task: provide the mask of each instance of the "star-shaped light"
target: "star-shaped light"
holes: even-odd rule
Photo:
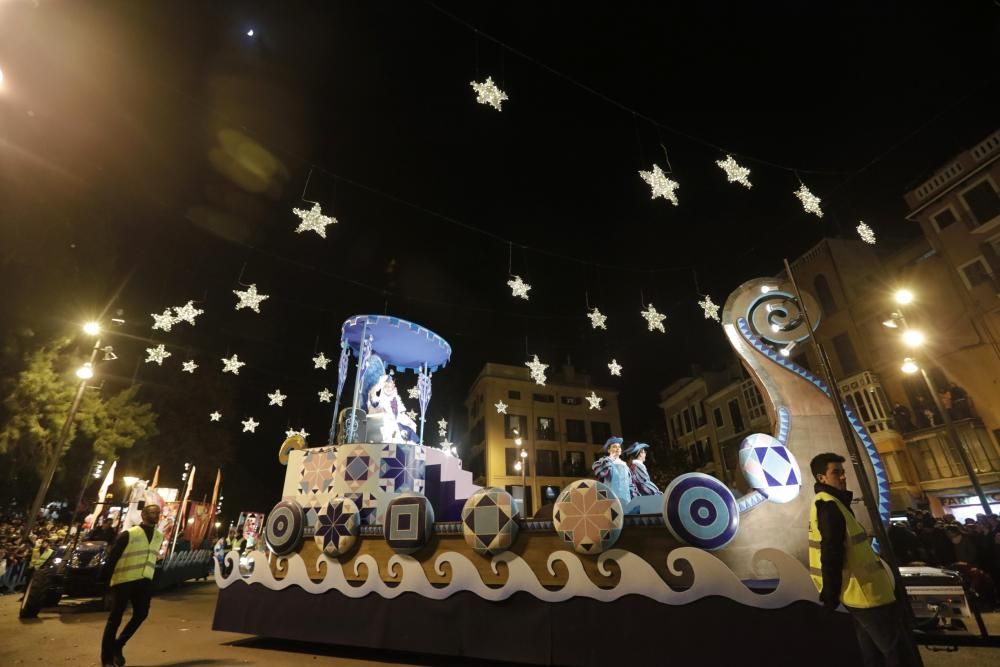
[[[239,361],[238,357],[235,353],[231,358],[222,358],[221,360],[224,365],[223,372],[229,372],[239,376],[240,368],[246,365],[244,362]]]
[[[235,308],[237,310],[244,308],[251,308],[255,313],[260,313],[259,307],[260,303],[269,298],[269,295],[262,294],[258,293],[255,284],[251,284],[247,290],[232,290],[239,300]]]
[[[621,376],[621,372],[623,367],[615,360],[617,359],[612,359],[610,363],[607,364],[609,371],[612,376]]]
[[[278,388],[272,393],[267,394],[269,401],[269,406],[272,405],[283,406],[283,402],[287,397],[287,395],[282,394]]]
[[[319,401],[327,403],[331,402],[331,398],[333,397],[333,393],[328,390],[325,387],[322,391],[318,392]]]
[[[170,352],[166,351],[165,346],[161,344],[155,347],[146,348],[147,358],[145,359],[145,363],[155,362],[158,365],[162,366],[162,361],[168,357],[172,356]]]
[[[869,244],[876,244],[876,239],[875,234],[873,229],[865,223],[859,220],[859,224],[856,228],[857,233],[863,241]]]
[[[193,307],[193,301],[189,300],[184,306],[174,308],[177,321],[183,321],[195,326],[195,318],[204,313],[204,310]]]
[[[182,371],[193,374],[195,370],[199,367],[193,360],[189,360],[182,363]]]
[[[649,332],[650,331],[658,330],[662,333],[665,333],[665,328],[663,322],[666,318],[665,314],[658,313],[653,305],[649,304],[648,309],[640,312],[642,316],[647,322]]]
[[[679,183],[667,177],[659,166],[654,163],[652,171],[638,171],[641,178],[650,185],[652,193],[651,199],[662,198],[667,199],[677,206],[678,202],[675,190],[679,187]]]
[[[591,410],[596,409],[600,411],[603,398],[597,396],[595,392],[591,391],[590,395],[585,397],[589,404],[588,409]]]
[[[325,357],[324,353],[320,352],[317,356],[313,357],[312,360],[314,364],[314,369],[319,369],[326,370],[328,365],[331,360]]]
[[[824,216],[820,206],[821,199],[810,192],[805,184],[801,184],[799,189],[794,193],[797,198],[799,198],[806,212],[812,213],[821,218]]]
[[[541,363],[537,355],[533,355],[533,360],[524,364],[530,369],[530,374],[537,384],[541,385],[545,385],[546,376],[545,375],[545,370],[549,365]]]
[[[410,418],[411,420],[416,421],[418,416],[417,412],[415,410],[411,410],[406,413]]]
[[[407,390],[408,397],[411,399],[419,399],[419,387],[413,387]]]
[[[293,208],[293,213],[302,220],[294,232],[301,233],[307,231],[315,231],[321,238],[326,238],[326,226],[339,222],[334,217],[323,215],[320,204],[315,202],[313,207],[308,210]]]
[[[524,282],[519,275],[515,275],[513,280],[506,281],[508,285],[512,290],[512,296],[522,298],[529,301],[528,291],[531,289],[531,285]]]
[[[507,409],[508,405],[501,400],[494,405],[498,414],[507,414]]]
[[[453,447],[453,443],[446,439],[443,439],[440,443],[440,448],[446,452],[451,453]]]
[[[471,87],[475,90],[477,97],[476,101],[481,104],[486,104],[491,106],[500,112],[502,103],[510,98],[494,84],[491,77],[487,77],[486,81],[482,83],[474,81],[470,82]]]
[[[293,437],[293,436],[297,435],[301,437],[305,440],[309,434],[303,429],[298,430],[288,429],[285,433],[287,438]]]
[[[738,164],[731,155],[727,155],[725,160],[720,160],[715,163],[725,171],[729,183],[737,182],[748,188],[752,188],[752,185],[748,178],[750,170]]]
[[[601,329],[606,330],[606,324],[607,317],[600,312],[598,308],[595,307],[588,315],[591,321],[592,327],[594,329]]]
[[[179,319],[173,315],[170,308],[166,308],[160,316],[154,313],[150,314],[154,321],[153,330],[161,330],[165,332],[169,332],[173,325],[177,323]]]
[[[255,429],[260,424],[254,420],[252,416],[246,420],[242,421],[243,428],[243,432],[248,432],[255,433]]]
[[[222,415],[219,411],[215,411],[211,413],[210,412],[209,418],[210,416],[210,421],[215,422],[221,421],[220,420],[222,416]]]
[[[704,310],[704,319],[712,319],[718,322],[720,321],[719,312],[720,306],[713,303],[710,295],[706,295],[704,300],[698,302],[698,305]]]
[[[448,421],[443,418],[437,422],[440,431],[446,430],[448,426]]]

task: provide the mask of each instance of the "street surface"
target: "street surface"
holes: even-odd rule
[[[459,658],[450,659],[285,641],[258,639],[245,635],[211,631],[217,588],[213,582],[190,583],[154,598],[150,616],[125,651],[129,667],[225,666],[229,665],[312,666],[336,665],[340,667],[391,665],[396,667],[444,665],[451,666],[468,665],[470,661]],[[70,665],[84,667],[99,667],[99,642],[106,616],[96,600],[76,601],[64,600],[59,607],[44,610],[37,619],[22,621],[18,618],[18,595],[0,596],[0,665]],[[956,652],[922,650],[926,667],[984,667],[1000,664],[1000,649],[981,649],[963,648]],[[990,631],[1000,633],[1000,614],[989,614],[988,621]],[[502,663],[480,663],[475,664],[499,667]],[[665,648],[664,664],[670,661]],[[651,645],[651,655],[657,653]]]

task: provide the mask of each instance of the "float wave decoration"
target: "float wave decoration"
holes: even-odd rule
[[[444,599],[458,592],[467,591],[489,601],[502,601],[519,592],[525,592],[542,601],[559,602],[578,597],[610,602],[627,595],[639,595],[667,605],[684,605],[706,597],[721,596],[746,606],[764,609],[777,609],[802,601],[817,603],[816,590],[807,570],[797,559],[777,549],[765,548],[756,552],[753,561],[755,566],[763,561],[770,562],[778,572],[778,582],[774,591],[762,594],[753,592],[718,558],[705,551],[690,547],[680,547],[666,556],[668,571],[679,576],[689,571],[693,574],[693,586],[680,590],[670,587],[650,564],[634,553],[619,549],[612,549],[600,555],[597,562],[599,574],[611,578],[615,572],[607,566],[613,562],[620,574],[618,585],[603,589],[588,578],[579,555],[562,549],[549,555],[546,566],[549,573],[555,575],[556,563],[567,570],[567,583],[554,591],[541,584],[525,560],[508,551],[492,558],[491,567],[496,575],[502,563],[508,574],[505,584],[497,587],[485,585],[470,559],[454,551],[439,554],[434,563],[434,572],[443,577],[450,569],[451,577],[446,586],[431,584],[418,561],[411,556],[396,554],[387,563],[388,574],[397,580],[388,585],[380,575],[378,562],[369,554],[360,555],[354,562],[354,576],[360,576],[360,565],[366,568],[366,578],[360,585],[347,581],[340,562],[319,556],[316,567],[325,573],[321,581],[309,578],[303,558],[298,554],[279,559],[277,567],[285,576],[275,579],[263,552],[252,552],[253,572],[244,577],[236,566],[240,556],[234,551],[226,555],[227,566],[232,567],[229,577],[223,576],[217,560],[215,574],[219,588],[226,588],[234,583],[259,584],[273,591],[296,585],[312,595],[334,590],[350,598],[361,598],[374,592],[387,600],[409,592],[431,599]]]

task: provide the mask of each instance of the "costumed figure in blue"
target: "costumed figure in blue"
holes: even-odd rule
[[[623,438],[617,437],[611,437],[606,442],[603,448],[607,455],[597,460],[592,467],[595,477],[600,481],[608,486],[623,505],[627,504],[634,496],[638,495],[634,487],[629,467],[621,458]]]
[[[363,387],[367,397],[368,429],[379,428],[380,442],[387,443],[418,443],[417,426],[414,420],[407,414],[406,407],[399,395],[391,372],[387,373],[382,358],[373,353],[365,370]]]
[[[636,442],[626,450],[625,455],[630,458],[629,466],[632,480],[635,492],[639,495],[645,496],[654,495],[662,495],[662,493],[651,479],[644,462],[646,457],[646,451],[649,446],[647,443]]]

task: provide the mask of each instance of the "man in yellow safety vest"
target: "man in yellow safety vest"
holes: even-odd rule
[[[165,536],[156,528],[160,515],[160,506],[146,504],[141,513],[141,524],[120,533],[113,545],[104,565],[104,575],[110,574],[111,610],[102,638],[101,655],[102,667],[124,667],[123,648],[148,615],[152,592],[152,584],[158,554]],[[119,636],[118,631],[125,609],[130,601],[133,609],[131,618]]]
[[[833,453],[822,453],[811,460],[810,469],[816,481],[814,489],[817,494],[810,513],[808,546],[810,573],[824,607],[832,610],[843,604],[852,617],[865,666],[917,664],[911,655],[909,643],[904,641],[903,634],[906,630],[900,608],[896,603],[893,578],[871,546],[870,538],[855,517],[850,505],[854,494],[847,490],[843,457]]]

